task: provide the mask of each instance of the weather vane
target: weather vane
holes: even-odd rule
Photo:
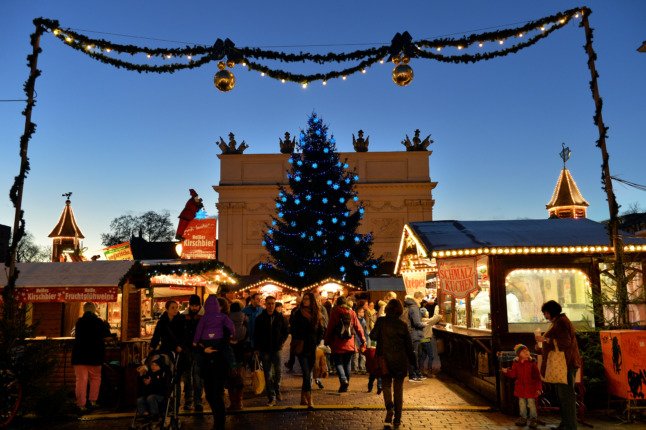
[[[62,196],[67,198],[66,199],[66,200],[70,200],[70,198],[72,194],[72,192],[67,192],[69,193],[63,193]]]
[[[565,143],[562,143],[562,150],[559,155],[563,161],[564,165],[564,169],[566,164],[566,163],[569,159],[572,153],[568,146],[567,148],[565,145]]]

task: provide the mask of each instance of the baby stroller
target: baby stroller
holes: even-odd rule
[[[180,383],[177,370],[179,359],[179,354],[171,353],[170,354],[153,352],[147,359],[145,364],[138,368],[139,375],[144,377],[151,368],[153,362],[159,365],[162,372],[166,372],[167,376],[167,382],[165,385],[165,394],[162,399],[157,399],[157,404],[159,415],[155,416],[141,414],[138,406],[130,426],[131,430],[178,430],[182,427],[178,416],[179,404],[178,394],[180,391],[178,386]]]

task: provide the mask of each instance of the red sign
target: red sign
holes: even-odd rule
[[[16,296],[18,300],[24,303],[33,302],[117,302],[118,287],[100,287],[96,288],[76,287],[37,288],[33,287],[25,287],[21,288],[16,288]]]
[[[640,399],[646,391],[646,381],[643,376],[646,365],[646,332],[639,330],[615,330],[613,331],[600,331],[600,335],[603,360],[607,382],[608,392],[613,395],[625,399]]]
[[[216,259],[216,218],[208,218],[206,219],[195,219],[191,220],[183,235],[181,259],[198,259],[202,260],[211,259]]]
[[[458,298],[464,298],[477,289],[477,279],[476,258],[460,258],[458,259],[441,259],[438,263],[438,276],[440,287],[445,294],[451,294]]]

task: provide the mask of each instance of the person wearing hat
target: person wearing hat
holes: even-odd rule
[[[200,296],[194,294],[189,297],[189,306],[183,313],[186,323],[185,331],[186,339],[186,349],[188,350],[186,366],[186,370],[183,374],[184,390],[184,410],[189,411],[194,409],[197,413],[203,411],[202,401],[203,383],[200,373],[199,364],[199,358],[200,352],[191,347],[199,321],[204,314],[201,301]]]
[[[511,368],[503,368],[502,371],[508,377],[516,379],[514,386],[514,396],[519,399],[520,418],[514,423],[518,426],[524,426],[528,424],[530,428],[537,428],[538,424],[537,419],[536,400],[542,390],[541,375],[536,362],[531,356],[528,347],[522,344],[517,344],[514,348],[516,355]]]
[[[74,368],[76,384],[75,390],[77,407],[81,413],[87,412],[88,392],[88,381],[90,386],[89,393],[90,407],[96,407],[101,383],[101,366],[104,360],[105,346],[105,341],[112,338],[108,324],[99,318],[96,314],[96,307],[94,303],[86,302],[83,306],[84,315],[77,320],[75,327],[75,340],[73,345],[71,361]]]
[[[170,377],[168,369],[160,355],[153,355],[148,366],[143,366],[140,377],[139,384],[139,395],[137,399],[137,412],[140,417],[145,418],[150,418],[154,421],[158,420],[160,415],[160,407],[169,393],[170,383]]]

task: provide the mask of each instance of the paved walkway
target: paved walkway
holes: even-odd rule
[[[289,429],[320,430],[341,429],[356,430],[384,428],[383,419],[385,415],[382,396],[376,395],[376,384],[372,393],[367,393],[367,375],[352,375],[349,392],[341,394],[337,392],[340,383],[334,374],[323,380],[324,390],[314,389],[313,394],[315,408],[311,411],[299,405],[301,378],[296,365],[296,373],[283,373],[282,395],[284,399],[276,406],[267,408],[265,395],[255,396],[251,393],[245,393],[244,410],[227,415],[227,428],[239,430],[254,429]],[[516,417],[506,415],[495,410],[494,406],[451,378],[441,375],[437,378],[431,378],[419,383],[404,381],[404,410],[401,429],[519,429],[514,424]],[[130,425],[132,413],[112,413],[107,411],[99,412],[66,422],[28,425],[24,423],[19,428],[40,428],[73,430],[82,429],[126,429]],[[595,429],[646,429],[646,420],[631,424],[623,424],[617,419],[603,416],[589,418]],[[213,422],[205,402],[205,414],[182,414],[182,428],[204,430],[211,429]],[[551,425],[558,424],[558,414],[539,417]]]

